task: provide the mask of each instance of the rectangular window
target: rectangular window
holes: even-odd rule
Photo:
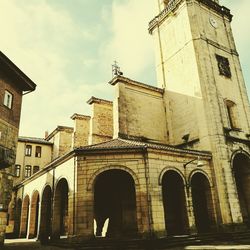
[[[25,152],[25,156],[31,156],[32,152],[32,146],[30,145],[26,145]]]
[[[15,165],[15,175],[16,177],[20,177],[21,167],[20,165]]]
[[[39,157],[40,159],[41,155],[41,150],[42,150],[41,146],[36,146],[36,148],[35,157]]]
[[[237,125],[237,118],[236,111],[237,113],[236,108],[237,108],[235,103],[233,101],[227,100],[225,102],[226,104],[227,114],[229,122],[230,128],[235,129],[239,129]]]
[[[25,168],[25,178],[27,178],[31,176],[31,166],[30,165],[26,165]]]
[[[5,90],[4,101],[4,105],[10,109],[12,108],[13,94],[12,95],[9,91]]]
[[[34,174],[40,170],[39,166],[33,166],[33,174]]]
[[[224,76],[228,78],[231,78],[231,73],[230,66],[228,58],[215,54],[217,61],[219,72],[219,74]]]

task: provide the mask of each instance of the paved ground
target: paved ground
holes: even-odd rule
[[[14,240],[5,240],[5,244],[3,248],[0,247],[1,250],[29,250],[33,249],[46,250],[62,250],[64,249],[52,246],[43,246],[38,242],[34,240],[20,239],[16,239]],[[74,250],[69,248],[66,250]]]
[[[45,250],[62,250],[64,249],[52,246],[41,246],[40,243],[34,240],[18,239],[14,240],[6,240],[5,242],[5,246],[0,248],[2,250],[30,250],[34,249]],[[250,245],[230,245],[226,246],[212,245],[205,245],[203,246],[189,246],[178,248],[174,248],[171,250],[235,250],[233,249],[240,250],[250,250]],[[67,250],[75,250],[72,248],[67,248]]]

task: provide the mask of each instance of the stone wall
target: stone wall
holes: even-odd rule
[[[110,101],[105,100],[93,97],[92,96],[87,103],[91,105],[92,107],[92,111],[90,123],[89,144],[94,144],[106,141],[113,138],[113,103]]]
[[[152,141],[168,143],[167,120],[164,105],[164,100],[162,94],[162,90],[154,87],[136,82],[127,78],[119,77],[113,80],[112,85],[116,85],[116,95],[114,103],[114,137],[116,137],[124,135],[130,137],[136,137]]]
[[[7,74],[0,69],[0,144],[4,149],[8,149],[12,151],[12,157],[14,161],[16,154],[18,131],[19,124],[21,108],[22,96],[22,91],[16,85],[11,78],[7,77]],[[7,221],[7,216],[8,206],[11,199],[11,195],[13,184],[13,179],[11,175],[13,166],[9,166],[9,168],[0,171],[0,245],[2,245],[4,241]],[[12,102],[12,108],[10,109],[3,104],[5,89],[13,95]],[[1,169],[7,166],[0,166],[0,170]]]
[[[78,114],[74,114],[71,118],[73,121],[74,119],[74,130],[72,144],[73,142],[72,148],[75,148],[88,145],[88,142],[90,130],[90,121],[91,117],[89,116],[82,115]]]
[[[46,138],[45,139],[52,143],[53,143],[52,158],[53,159],[55,159],[65,154],[71,150],[72,148],[72,137],[74,129],[71,127],[61,126],[59,126]]]

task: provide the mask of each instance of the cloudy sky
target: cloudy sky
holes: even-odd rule
[[[0,45],[0,50],[4,53],[37,84],[37,90],[23,98],[23,108],[20,129],[20,135],[43,137],[46,129],[50,132],[58,125],[73,126],[70,116],[74,113],[90,114],[89,105],[85,102],[92,96],[113,100],[113,88],[107,84],[112,76],[111,67],[112,61],[117,60],[125,76],[150,84],[156,85],[153,44],[150,36],[147,31],[148,22],[156,15],[155,0],[0,0],[0,28],[1,32]],[[233,26],[235,38],[248,88],[250,91],[250,58],[249,54],[250,35],[249,31],[250,17],[249,13],[250,7],[250,0],[220,0],[221,4],[229,7],[234,15]]]

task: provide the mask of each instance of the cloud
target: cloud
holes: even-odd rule
[[[155,7],[154,1],[135,0],[130,0],[121,2],[113,1],[112,12],[112,30],[113,34],[110,40],[106,43],[102,49],[105,60],[111,62],[114,60],[118,61],[121,68],[127,77],[137,78],[149,64],[153,65],[154,55],[152,38],[149,35],[147,30],[149,21],[154,17],[153,13],[154,5]]]
[[[0,28],[2,32],[0,43],[1,50],[23,71],[37,84],[37,88],[35,92],[28,95],[24,96],[23,100],[20,133],[32,136],[43,136],[43,131],[47,129],[52,129],[58,125],[68,124],[70,121],[69,117],[77,110],[84,112],[84,102],[89,98],[87,94],[93,94],[89,87],[90,81],[82,76],[80,70],[77,75],[72,72],[75,67],[72,58],[72,50],[68,51],[69,46],[73,43],[84,43],[91,41],[95,38],[90,29],[84,29],[84,23],[82,26],[76,25],[70,14],[64,9],[59,10],[54,8],[46,1],[25,1],[1,0],[0,5],[1,17]],[[90,67],[95,63],[95,60],[79,55],[79,68]],[[101,92],[100,85],[96,84],[98,86],[91,87],[92,91]],[[73,55],[76,61],[78,55]]]

